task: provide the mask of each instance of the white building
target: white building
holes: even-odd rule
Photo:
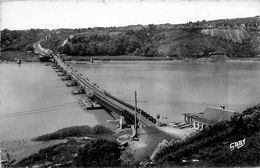
[[[223,105],[221,108],[215,107],[207,107],[204,112],[196,113],[185,113],[184,116],[184,121],[187,123],[191,124],[195,129],[200,130],[204,129],[206,127],[213,125],[218,122],[226,120],[229,120],[234,113],[234,111],[228,110],[227,111]]]

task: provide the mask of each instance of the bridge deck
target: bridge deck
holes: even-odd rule
[[[111,95],[105,91],[92,84],[89,80],[84,77],[72,67],[62,61],[60,57],[54,54],[53,53],[53,57],[56,63],[69,75],[75,80],[85,89],[92,93],[94,98],[101,104],[107,108],[118,113],[122,113],[119,115],[126,115],[132,119],[135,114],[135,110],[133,106]],[[154,126],[156,120],[151,116],[146,113],[140,109],[138,109],[139,115],[138,113],[138,118],[143,125],[148,126]],[[132,114],[131,115],[130,117],[128,113]]]

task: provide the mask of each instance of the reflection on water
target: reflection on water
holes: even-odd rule
[[[230,109],[240,111],[251,105],[254,105],[260,102],[260,63],[199,63],[161,62],[147,61],[149,62],[109,62],[105,63],[99,62],[92,64],[74,64],[80,72],[87,76],[91,80],[97,83],[102,88],[132,104],[134,99],[133,94],[135,90],[138,92],[138,106],[153,115],[159,113],[168,118],[168,121],[176,121],[183,120],[182,113],[203,111],[208,105],[215,106],[225,105]]]
[[[157,112],[168,118],[168,121],[175,121],[182,120],[182,113],[203,111],[207,105],[225,105],[230,109],[240,111],[251,105],[259,103],[260,97],[260,63],[187,63],[165,62],[102,62],[90,64],[75,64],[76,68],[90,79],[95,82],[102,88],[110,92],[114,95],[134,105],[134,91],[138,91],[138,106],[154,116]],[[93,126],[99,123],[106,124],[106,119],[111,119],[112,117],[100,110],[90,111],[83,111],[77,103],[80,96],[71,95],[72,88],[65,87],[65,82],[60,79],[51,67],[38,63],[30,63],[19,66],[16,64],[0,64],[0,140],[20,138],[29,138],[54,131],[64,127],[78,125],[88,125]]]

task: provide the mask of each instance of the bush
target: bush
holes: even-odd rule
[[[103,139],[99,139],[97,140],[93,140],[89,142],[81,149],[80,149],[78,157],[78,164],[79,166],[90,167],[95,167],[100,166],[104,167],[111,166],[120,166],[120,159],[119,161],[120,155],[120,150],[119,146],[116,142]]]
[[[108,128],[105,127],[101,125],[96,125],[96,126],[92,128],[93,127],[85,126],[76,126],[64,128],[57,131],[53,133],[47,134],[33,138],[34,141],[45,141],[57,139],[63,139],[69,137],[79,137],[88,136],[92,137],[98,135],[105,134],[109,134],[113,132]]]

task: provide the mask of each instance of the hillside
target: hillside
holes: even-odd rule
[[[219,20],[190,22],[176,25],[172,24],[148,25],[132,25],[121,27],[101,27],[78,29],[63,29],[49,30],[43,29],[17,30],[10,31],[6,29],[1,31],[1,51],[33,51],[32,43],[44,38],[47,39],[42,42],[42,47],[71,56],[117,56],[122,55],[131,56],[154,57],[170,57],[173,59],[191,59],[212,57],[211,53],[225,55],[230,58],[236,58],[259,57],[260,53],[260,16],[255,17],[228,19],[223,19]]]
[[[204,130],[182,142],[178,142],[171,145],[160,150],[155,157],[156,163],[160,165],[175,166],[182,166],[184,165],[195,166],[259,166],[260,164],[260,119],[260,104],[251,108],[246,109],[243,113],[238,113],[229,121],[222,122],[215,125],[211,128]],[[245,140],[245,145],[238,148],[231,149],[232,143],[240,141],[241,140]],[[195,158],[196,162],[192,162]]]
[[[60,34],[52,34],[48,40],[43,43],[43,46],[60,52],[67,55],[76,56],[106,56],[104,55],[114,56],[121,55],[155,57],[171,57],[177,59],[182,59],[189,58],[194,59],[202,57],[211,57],[210,53],[216,53],[223,54],[230,58],[241,58],[260,56],[260,21],[259,17],[252,17],[250,18],[242,18],[222,20],[194,22],[195,23],[190,22],[186,24],[172,25],[171,24],[157,25],[150,24],[145,26],[137,25],[122,27],[93,28],[73,30],[67,31],[69,30],[58,31]]]

